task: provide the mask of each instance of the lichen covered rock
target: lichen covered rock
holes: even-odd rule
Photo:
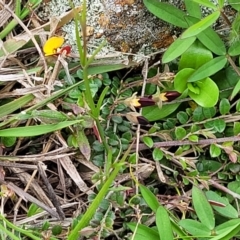
[[[87,25],[87,30],[89,54],[105,39],[107,40],[107,43],[100,53],[104,56],[118,52],[137,55],[138,54],[144,54],[145,55],[167,47],[173,42],[175,29],[170,25],[162,21],[149,12],[144,5],[142,0],[88,0]],[[68,2],[68,0],[51,0],[44,6],[45,16],[58,16],[70,9]],[[73,21],[63,27],[62,30],[66,33],[65,38],[67,43],[73,46],[73,49],[76,49],[75,27]],[[81,0],[74,0],[75,7],[81,5]]]

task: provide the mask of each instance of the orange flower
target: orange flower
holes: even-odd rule
[[[46,42],[43,47],[43,49],[45,56],[49,56],[59,54],[63,54],[61,53],[65,52],[65,54],[69,54],[71,50],[71,48],[70,46],[66,46],[62,48],[60,47],[62,46],[64,42],[64,38],[62,37],[50,37]]]

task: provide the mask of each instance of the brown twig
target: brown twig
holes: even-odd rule
[[[53,188],[51,184],[49,182],[45,172],[43,168],[43,163],[41,162],[39,162],[38,165],[39,172],[41,176],[42,180],[43,178],[44,183],[46,186],[48,191],[49,197],[51,200],[56,209],[57,213],[58,213],[61,220],[63,220],[65,217],[65,215],[63,211],[60,206],[60,204],[57,198]]]
[[[29,201],[34,203],[40,207],[41,208],[48,212],[51,216],[59,219],[59,217],[56,211],[52,210],[51,208],[44,204],[34,197],[29,194],[25,192],[20,188],[18,187],[14,184],[10,182],[11,183],[5,182],[7,181],[0,180],[0,184],[4,184],[5,185],[10,189],[16,193],[16,194],[20,196],[26,201],[28,200]]]
[[[216,143],[221,143],[231,141],[235,142],[240,141],[240,136],[236,136],[232,137],[228,137],[212,139],[202,139],[197,142],[188,141],[188,140],[183,141],[179,140],[174,141],[158,142],[154,143],[153,147],[155,148],[164,147],[180,146],[185,145],[202,145],[206,144],[208,145]],[[149,148],[144,144],[142,143],[140,144],[139,145],[139,151],[141,151]],[[136,148],[136,144],[134,144],[133,147],[134,150]]]

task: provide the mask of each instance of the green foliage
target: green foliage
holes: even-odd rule
[[[39,98],[38,103],[32,103],[36,93],[0,101],[0,160],[14,161],[28,160],[28,156],[5,156],[9,152],[14,155],[23,150],[17,145],[27,141],[34,143],[26,148],[30,153],[41,152],[36,136],[44,137],[44,143],[51,140],[66,147],[66,151],[70,151],[74,164],[62,174],[70,174],[70,170],[75,169],[80,176],[86,177],[87,185],[94,184],[90,190],[95,192],[88,196],[85,207],[80,215],[74,218],[70,227],[55,225],[46,220],[37,231],[15,226],[2,217],[0,225],[2,238],[20,239],[26,237],[33,239],[41,239],[45,232],[50,232],[50,239],[57,239],[53,236],[74,240],[80,237],[91,238],[109,238],[115,233],[119,239],[126,238],[133,232],[132,239],[230,239],[239,237],[240,226],[238,211],[240,189],[239,180],[239,136],[240,131],[239,116],[240,109],[239,92],[239,14],[232,23],[230,33],[225,39],[214,29],[221,14],[225,20],[225,1],[219,0],[216,5],[210,0],[183,0],[184,9],[180,9],[168,3],[155,0],[144,0],[145,7],[157,17],[169,23],[184,29],[182,34],[174,41],[164,53],[160,64],[146,65],[143,70],[147,72],[146,87],[139,69],[128,72],[125,64],[100,64],[94,60],[104,43],[100,44],[92,56],[88,56],[86,29],[87,4],[84,0],[82,12],[75,16],[79,63],[68,63],[79,67],[79,70],[61,71],[55,79],[60,79],[62,84],[54,86],[52,95]],[[26,45],[29,40],[11,41],[7,39],[2,43],[6,51],[12,54]],[[27,217],[33,216],[42,211],[36,204],[27,205]],[[16,0],[15,14],[22,19],[23,6]],[[53,161],[48,166],[47,177],[51,178],[56,169]],[[1,192],[3,200],[10,198],[14,201],[9,190],[4,190],[4,184]],[[25,72],[41,75],[39,68],[33,68]],[[86,165],[92,172],[85,176],[81,165]],[[202,7],[210,8],[210,15],[202,14]],[[229,1],[232,7],[238,10],[239,2]],[[73,183],[65,194],[69,194],[76,187]],[[143,127],[139,119],[145,119],[149,121]],[[129,120],[128,113],[133,115],[135,121]],[[131,60],[127,67],[137,66]],[[0,56],[5,56],[5,52],[1,48]],[[74,197],[80,197],[77,190]],[[78,33],[81,25],[82,34]]]
[[[181,56],[179,64],[179,71],[174,80],[174,88],[182,93],[187,89],[188,89],[187,93],[195,102],[201,106],[208,107],[215,106],[219,97],[219,90],[210,77],[221,70],[226,66],[227,60],[226,56],[223,56],[226,52],[224,44],[217,34],[210,28],[218,19],[220,15],[220,11],[223,6],[223,1],[219,2],[219,8],[209,1],[195,1],[191,3],[189,1],[185,1],[187,11],[189,11],[189,16],[184,16],[185,13],[180,11],[175,14],[180,18],[184,18],[185,22],[189,24],[189,27],[183,24],[180,26],[187,29],[166,51],[163,56],[163,63],[170,62]],[[166,6],[173,7],[169,4],[165,3],[158,3],[145,1],[144,3],[149,10],[158,17],[174,25],[178,26],[179,21],[173,18],[167,9],[166,11]],[[215,11],[199,21],[200,14],[198,3],[206,7],[212,8]],[[204,54],[207,50],[210,55],[211,51],[222,56],[205,60],[208,55]],[[232,45],[229,49],[229,54],[233,56],[238,54],[237,47]],[[205,47],[199,45],[199,40]],[[194,86],[191,82],[195,82]]]

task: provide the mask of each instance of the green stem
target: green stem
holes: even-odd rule
[[[89,222],[93,216],[97,209],[100,203],[103,199],[109,190],[109,188],[119,172],[122,166],[129,154],[132,147],[132,144],[131,144],[128,149],[125,153],[122,158],[118,164],[116,164],[114,169],[106,180],[105,184],[104,184],[94,200],[88,208],[87,210],[79,222],[74,229],[73,229],[68,237],[68,240],[75,240],[79,238],[80,232],[84,227],[88,226]]]
[[[91,110],[92,116],[93,114],[94,119],[98,118],[95,105],[92,95],[89,82],[88,76],[88,72],[87,68],[84,67],[83,70],[83,78],[86,90],[85,91],[85,96],[87,103],[89,106]]]
[[[29,16],[30,11],[38,6],[42,1],[40,0],[35,0],[33,1],[29,1],[26,5],[26,7],[24,7],[19,17],[22,21],[28,14]],[[2,39],[8,35],[15,27],[16,25],[17,27],[18,23],[14,18],[0,33],[0,39]],[[33,7],[31,9],[27,6],[29,5]]]

